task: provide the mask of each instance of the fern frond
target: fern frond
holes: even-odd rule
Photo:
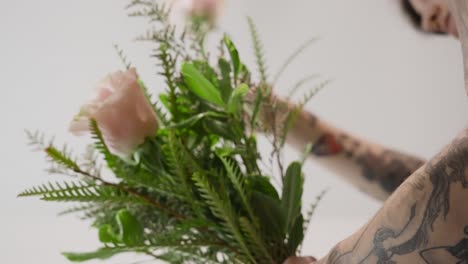
[[[196,214],[201,215],[201,209],[199,203],[195,202],[196,200],[190,177],[192,173],[187,169],[194,170],[201,170],[198,166],[192,159],[186,151],[183,145],[176,136],[173,131],[170,131],[167,138],[168,142],[163,145],[162,149],[168,170],[171,174],[175,176],[173,179],[176,187],[179,191],[178,193],[185,196],[185,200],[193,201],[191,203]]]
[[[164,39],[163,34],[164,36],[164,31],[160,29],[154,27],[149,29],[148,29],[143,33],[139,35],[135,38],[136,41],[149,42],[163,42]]]
[[[129,11],[128,15],[131,17],[149,17],[151,22],[157,21],[158,22],[167,22],[169,17],[169,12],[170,10],[165,3],[157,3],[157,1],[135,0],[128,4],[126,10],[135,9],[134,11]]]
[[[300,80],[295,83],[290,90],[287,95],[286,100],[289,100],[297,91],[297,90],[305,84],[312,80],[313,80],[320,76],[316,74],[312,74],[312,75],[307,76]]]
[[[100,163],[101,159],[101,158],[96,150],[93,146],[94,145],[88,145],[85,152],[82,156],[82,159],[79,164],[80,167],[87,172],[88,172],[96,177],[100,178],[101,176],[102,164]]]
[[[192,178],[197,186],[200,193],[210,207],[211,212],[218,218],[223,221],[223,224],[226,231],[232,234],[235,239],[236,244],[238,244],[242,252],[249,261],[255,263],[255,260],[252,255],[248,248],[237,222],[237,217],[228,198],[224,195],[216,192],[215,190],[208,181],[205,176],[200,173],[194,173]],[[225,197],[219,196],[221,195]]]
[[[64,182],[61,184],[57,182],[54,184],[50,182],[47,184],[40,185],[26,190],[20,193],[17,197],[42,196],[42,199],[46,200],[55,198],[65,197],[65,196],[85,199],[88,198],[92,199],[98,196],[95,192],[96,185],[83,182],[80,181],[76,182]]]
[[[301,101],[299,102],[298,107],[300,109],[302,109],[315,95],[331,82],[331,80],[327,80],[320,83],[314,87],[308,92],[304,95]]]
[[[249,243],[255,250],[253,251],[257,253],[258,255],[261,251],[261,255],[262,254],[259,259],[263,259],[268,262],[272,264],[276,263],[274,260],[267,247],[264,243],[264,241],[261,236],[250,222],[245,217],[241,217],[239,220],[240,225],[242,229],[249,239]]]
[[[128,9],[133,7],[142,6],[146,6],[150,7],[154,4],[154,0],[133,0],[124,8]]]
[[[71,157],[70,153],[67,150],[66,145],[61,152],[60,150],[59,150],[52,145],[49,145],[45,150],[46,153],[52,162],[54,162],[58,164],[75,172],[80,172],[81,170],[75,159]]]
[[[158,28],[154,27],[149,29],[144,33],[138,36],[135,40],[140,41],[149,42],[153,42],[158,45],[164,44],[168,45],[170,50],[174,52],[175,55],[187,58],[189,57],[186,48],[184,41],[180,38],[176,36],[175,27],[170,25],[168,25],[162,28]]]
[[[154,99],[153,95],[149,90],[145,84],[141,79],[140,80],[139,78],[138,83],[140,87],[143,91],[147,101],[149,105],[151,105],[153,112],[155,113],[158,120],[160,124],[164,126],[168,126],[169,125],[169,121],[167,115],[159,105],[157,101]]]
[[[116,44],[114,44],[114,48],[116,51],[119,58],[127,70],[131,68],[132,66],[131,62],[129,61],[128,60],[124,53],[123,49],[122,49]]]
[[[103,155],[106,162],[110,169],[112,169],[116,174],[120,174],[116,172],[120,169],[119,166],[120,158],[115,155],[111,153],[105,141],[101,131],[98,126],[96,120],[92,119],[90,121],[90,130],[94,144],[95,149],[101,153]]]
[[[178,98],[177,90],[177,86],[174,80],[175,75],[175,71],[177,60],[168,52],[168,47],[165,43],[160,44],[158,53],[155,55],[159,60],[159,66],[163,69],[159,73],[165,80],[165,82],[168,88],[169,106],[173,120],[178,120],[178,113],[177,96]]]
[[[247,20],[253,44],[254,51],[257,65],[260,76],[262,82],[265,83],[267,82],[267,70],[264,52],[263,49],[263,45],[260,39],[259,34],[255,25],[252,19],[253,18],[247,17]]]
[[[84,205],[80,205],[71,207],[58,213],[58,216],[62,216],[75,213],[91,210],[97,207],[96,206],[95,204],[86,204]]]
[[[163,126],[168,126],[170,123],[169,118],[167,114],[163,109],[159,102],[155,101],[152,105],[155,112],[161,124],[165,125]]]
[[[48,159],[48,161],[52,163],[52,167],[48,171],[51,173],[55,173],[73,176],[77,176],[80,175],[95,179],[99,177],[99,173],[94,174],[94,173],[99,171],[95,166],[94,168],[82,169],[78,163],[76,158],[72,156],[72,153],[65,144],[60,151],[53,143],[53,138],[46,143],[45,136],[41,133],[37,132],[31,133],[33,132],[26,131],[27,135],[30,140],[30,144],[35,146],[45,152]],[[84,163],[87,165],[92,165]]]
[[[185,191],[189,190],[187,178],[188,176],[185,170],[184,158],[180,156],[184,155],[183,151],[180,146],[175,136],[171,133],[167,138],[168,142],[162,146],[162,149],[168,170],[172,175],[176,177],[174,180],[176,184],[181,184]]]
[[[248,214],[250,219],[257,228],[258,226],[258,220],[254,214],[249,202],[245,188],[245,181],[242,174],[239,169],[234,166],[234,161],[229,161],[223,157],[219,157],[223,163],[228,177],[236,190],[238,194],[241,199],[243,205]]]
[[[48,201],[63,202],[103,202],[134,203],[147,204],[139,197],[137,197],[122,190],[109,186],[97,185],[80,181],[82,182],[67,182],[51,184],[53,183],[45,184],[31,188],[24,191],[18,195],[19,197],[40,196],[42,200]]]
[[[324,189],[318,196],[316,196],[315,200],[311,205],[309,209],[306,214],[306,216],[304,220],[304,233],[305,235],[307,231],[311,220],[314,213],[318,205],[328,191],[328,189]]]
[[[49,146],[52,140],[53,142],[52,138],[47,144],[45,141],[45,135],[42,133],[38,131],[35,131],[33,132],[29,130],[25,130],[25,133],[28,139],[28,145],[31,146],[35,147],[34,150],[38,151],[42,151],[48,144]]]
[[[282,74],[293,61],[312,44],[316,42],[318,38],[315,37],[308,40],[300,46],[288,57],[284,63],[280,68],[278,72],[273,80],[273,85],[276,83],[281,76]]]
[[[283,147],[285,144],[287,137],[288,134],[290,130],[296,121],[298,116],[300,112],[300,108],[298,107],[296,107],[291,110],[289,110],[288,114],[282,128],[279,140],[279,147]]]

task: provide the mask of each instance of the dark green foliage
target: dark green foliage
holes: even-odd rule
[[[145,84],[139,79],[140,86],[145,93],[160,121],[160,128],[134,151],[131,156],[124,158],[114,155],[107,145],[97,122],[90,119],[90,128],[95,152],[90,153],[83,161],[75,159],[66,148],[60,150],[51,143],[45,144],[43,135],[28,133],[29,138],[45,152],[52,163],[59,168],[55,171],[74,177],[74,181],[37,186],[23,192],[18,196],[39,196],[42,200],[64,202],[82,202],[83,206],[75,206],[63,213],[80,213],[84,219],[91,219],[103,247],[93,252],[81,253],[63,253],[69,260],[79,262],[94,259],[106,259],[123,252],[136,252],[173,263],[282,263],[287,257],[295,254],[304,237],[304,230],[310,218],[309,214],[305,221],[301,211],[301,201],[303,186],[302,163],[293,162],[285,173],[280,166],[284,179],[281,198],[270,181],[271,177],[259,169],[260,158],[254,133],[248,131],[248,127],[254,127],[261,103],[269,95],[264,57],[258,34],[251,20],[249,20],[261,81],[256,85],[250,80],[250,72],[243,63],[234,42],[225,35],[222,40],[222,52],[211,66],[203,47],[203,40],[206,33],[197,26],[198,32],[189,27],[180,34],[167,22],[169,8],[152,0],[135,0],[127,7],[132,10],[130,15],[148,17],[153,28],[143,39],[156,43],[153,57],[157,59],[158,73],[165,80],[166,90],[159,97],[159,102],[154,102]],[[246,110],[244,97],[252,87],[259,88],[252,117]],[[103,159],[106,166],[116,177],[111,181],[102,179],[97,159]],[[121,50],[115,47],[126,68],[132,67]],[[276,141],[275,146],[283,147],[286,130]],[[294,120],[292,115],[286,126],[291,127]],[[223,56],[226,50],[229,58]]]
[[[302,191],[303,181],[304,181],[301,169],[302,169],[302,165],[297,162],[293,162],[287,169],[285,178],[283,184],[283,191],[281,199],[281,206],[285,214],[285,224],[284,229],[287,233],[292,228],[296,219],[301,213],[301,205]]]
[[[118,228],[117,232],[114,231],[111,224],[106,224],[99,227],[99,238],[102,243],[122,244],[129,247],[142,246],[144,241],[144,233],[142,225],[139,222],[129,211],[123,209],[123,210],[118,211],[115,217]]]

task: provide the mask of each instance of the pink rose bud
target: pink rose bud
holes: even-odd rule
[[[224,0],[170,0],[170,5],[172,9],[172,14],[173,20],[177,20],[178,17],[182,15],[183,17],[188,18],[200,17],[205,18],[211,23],[215,23],[214,22],[220,13],[224,4]]]
[[[112,153],[124,157],[132,154],[140,144],[144,142],[146,137],[154,135],[158,127],[156,116],[147,98],[138,83],[138,77],[135,69],[133,68],[125,72],[119,71],[108,75],[107,77],[97,84],[94,94],[89,103],[82,106],[80,113],[75,117],[70,126],[70,131],[77,136],[90,131],[89,123],[91,118],[95,120],[103,135],[104,140]]]

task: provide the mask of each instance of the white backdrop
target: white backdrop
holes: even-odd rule
[[[290,67],[277,87],[278,93],[285,94],[293,82],[310,73],[319,73],[336,81],[315,97],[307,108],[340,127],[375,141],[428,158],[434,154],[468,123],[468,106],[463,86],[461,53],[457,41],[448,37],[424,35],[415,31],[403,17],[395,0],[331,0],[323,1],[297,0],[291,1],[269,0],[229,0],[225,14],[221,21],[221,30],[229,32],[237,44],[245,61],[254,66],[245,16],[250,15],[256,21],[265,45],[270,72],[274,73],[294,48],[312,36],[320,36],[321,40],[305,53]],[[26,187],[58,178],[46,175],[43,170],[46,166],[41,153],[30,153],[24,132],[25,128],[38,129],[56,137],[59,142],[71,141],[73,146],[82,143],[67,133],[68,122],[88,95],[93,84],[107,73],[122,67],[112,47],[114,43],[120,44],[137,67],[144,80],[157,90],[163,88],[161,80],[155,78],[154,61],[149,58],[150,46],[130,41],[145,28],[145,22],[127,17],[123,8],[128,0],[48,0],[36,1],[18,0],[12,1],[0,0],[0,72],[1,80],[0,113],[3,127],[0,142],[1,181],[0,194],[0,262],[18,264],[41,263],[57,264],[67,262],[58,252],[69,250],[91,250],[98,247],[96,232],[73,216],[57,218],[56,214],[64,205],[46,203],[32,199],[16,199],[16,194]],[[323,168],[310,161],[306,167],[307,180],[305,204],[326,187],[331,188],[318,209],[308,232],[303,252],[321,257],[337,242],[355,230],[375,213],[380,204],[363,195]],[[147,257],[124,256],[107,262],[112,264],[133,262]],[[297,153],[288,150],[288,157],[294,158]]]

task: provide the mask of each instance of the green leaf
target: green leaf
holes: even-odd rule
[[[304,219],[301,213],[295,220],[293,225],[289,233],[287,247],[288,251],[288,255],[294,255],[298,247],[302,242],[304,238],[304,229],[303,227],[304,223]]]
[[[116,244],[120,241],[119,240],[117,236],[113,231],[111,225],[107,224],[100,226],[99,229],[98,233],[99,239],[102,243],[111,243]]]
[[[225,115],[211,111],[207,111],[207,112],[200,113],[193,116],[181,122],[171,125],[166,128],[171,129],[177,128],[176,129],[191,127],[201,120],[207,117],[216,117],[220,118],[225,117],[227,116]]]
[[[184,63],[182,66],[182,70],[181,72],[185,81],[187,84],[189,89],[195,94],[199,97],[209,102],[217,105],[223,107],[227,106],[224,101],[223,101],[219,90],[208,80],[197,70],[193,64],[189,63]]]
[[[217,156],[221,157],[225,157],[237,155],[246,155],[247,153],[245,148],[222,146],[224,147],[219,147],[215,148],[215,152]]]
[[[285,219],[283,228],[287,233],[292,227],[296,218],[301,214],[301,203],[303,188],[304,179],[303,179],[301,163],[297,162],[292,162],[289,166],[286,172],[283,185],[283,189],[281,201],[281,206],[284,213]]]
[[[218,61],[218,65],[221,72],[221,78],[219,81],[219,87],[221,91],[222,95],[224,101],[228,101],[232,91],[231,78],[231,67],[229,63],[226,59],[222,58],[221,57]]]
[[[262,234],[266,237],[273,239],[277,241],[281,241],[284,239],[285,233],[283,232],[284,228],[284,215],[282,210],[280,206],[280,202],[269,196],[257,191],[253,191],[251,195],[251,205],[255,213],[258,218],[260,225],[262,229]]]
[[[102,260],[107,259],[113,257],[113,256],[121,253],[133,251],[135,249],[125,248],[110,248],[105,247],[107,248],[103,248],[96,250],[98,251],[80,253],[66,252],[62,253],[67,259],[73,262],[82,262],[94,259],[100,259]]]
[[[203,125],[206,131],[211,134],[217,135],[229,140],[233,141],[237,141],[240,137],[229,123],[209,118],[207,118],[203,120]]]
[[[227,48],[231,58],[232,66],[233,64],[234,75],[234,79],[237,80],[237,77],[241,69],[242,65],[242,63],[241,63],[238,51],[233,42],[226,34],[224,37],[224,42]]]
[[[248,177],[248,182],[251,190],[255,190],[272,198],[278,201],[280,201],[280,199],[278,193],[275,188],[271,183],[269,177],[254,175],[256,176],[252,176]]]
[[[219,86],[217,73],[216,72],[206,60],[194,60],[196,61],[192,61],[192,63],[197,70],[209,81],[216,87],[218,87]]]
[[[242,100],[243,98],[247,93],[249,89],[249,87],[245,84],[240,84],[233,92],[230,97],[228,103],[228,112],[235,114],[240,114]]]
[[[123,209],[116,214],[116,218],[119,229],[118,237],[121,242],[128,246],[135,246],[142,245],[144,240],[144,233],[143,228],[137,219],[127,210]]]

